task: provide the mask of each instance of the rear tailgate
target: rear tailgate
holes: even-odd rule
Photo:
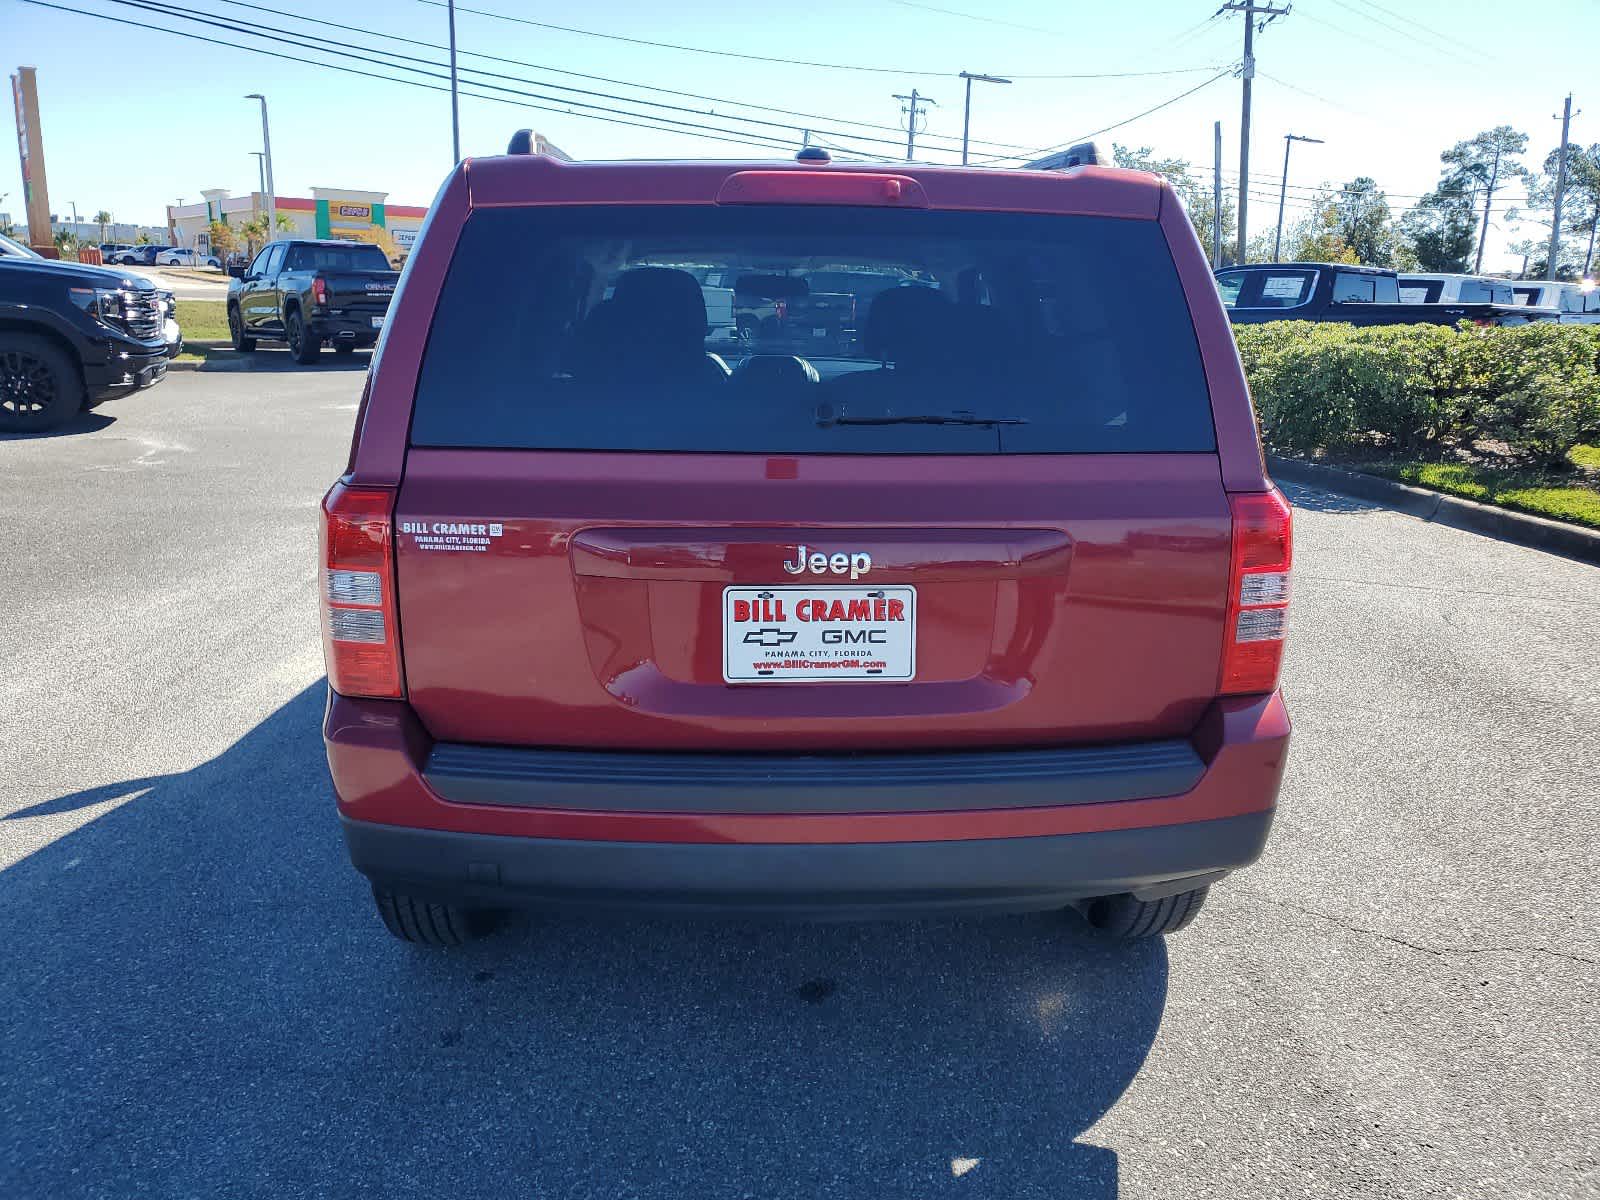
[[[428,334],[396,513],[397,589],[407,694],[429,733],[441,740],[515,745],[747,750],[1069,744],[1169,737],[1188,733],[1216,694],[1229,579],[1230,521],[1203,366],[1181,283],[1157,221],[1087,217],[812,209],[593,206],[478,211],[466,222]],[[875,270],[925,282],[884,291],[863,315],[861,345],[831,348],[832,357],[756,354],[723,363],[706,357],[704,295],[680,262],[784,274],[874,257]]]
[[[397,558],[405,666],[412,706],[440,740],[543,745],[752,749],[1066,743],[1150,738],[1187,733],[1216,692],[1229,563],[1229,515],[1215,460],[1208,455],[961,457],[930,464],[916,458],[789,458],[681,455],[646,464],[638,456],[418,449],[411,453],[397,511]],[[911,681],[877,681],[863,671],[849,681],[725,683],[728,647],[782,650],[872,629],[914,639]],[[801,546],[828,555],[871,555],[865,575],[787,573]],[[851,620],[850,601],[914,595],[904,636],[887,621]],[[733,622],[723,594],[734,585],[771,595],[763,610]],[[843,603],[840,620],[816,621],[818,600]]]
[[[386,313],[395,291],[399,277],[398,271],[348,270],[319,272],[327,293],[327,306],[332,310],[357,313],[366,312],[380,316]]]

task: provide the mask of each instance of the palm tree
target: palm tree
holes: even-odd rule
[[[53,235],[53,242],[59,253],[66,254],[75,250],[78,244],[78,239],[71,230],[60,230]]]
[[[106,240],[106,227],[113,222],[113,216],[108,210],[102,209],[97,211],[92,219],[100,226],[100,240],[103,244]]]
[[[294,233],[296,227],[293,218],[286,213],[281,211],[276,213],[276,218],[274,224],[277,232]]]
[[[256,250],[257,244],[265,241],[268,231],[268,223],[264,214],[258,214],[249,221],[242,224],[239,228],[239,233],[243,235],[246,240],[247,254],[253,256]]]

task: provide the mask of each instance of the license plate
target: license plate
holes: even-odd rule
[[[915,677],[915,589],[911,587],[857,587],[733,586],[723,591],[723,678],[728,683],[809,683],[855,681],[909,681]]]
[[[384,324],[385,318],[384,316],[374,316],[370,318],[371,320],[371,326],[375,329],[382,328]]]

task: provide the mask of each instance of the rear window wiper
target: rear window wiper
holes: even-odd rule
[[[864,414],[849,413],[841,406],[836,409],[833,405],[819,404],[816,410],[817,426],[824,428],[841,425],[880,426],[913,424],[979,426],[1020,425],[1029,423],[1028,418],[1013,416],[995,416],[979,414],[969,410],[955,410],[939,413],[912,413],[902,414],[887,412]]]

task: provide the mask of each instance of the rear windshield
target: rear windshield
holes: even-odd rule
[[[411,441],[423,446],[606,450],[792,453],[1027,453],[1209,451],[1215,448],[1209,401],[1192,322],[1165,239],[1154,222],[1103,218],[764,206],[507,208],[478,211],[464,227],[433,321],[416,394]]]
[[[386,271],[391,270],[389,261],[381,248],[369,243],[354,243],[347,245],[290,245],[285,269],[292,271],[302,270],[332,272],[369,270]]]

